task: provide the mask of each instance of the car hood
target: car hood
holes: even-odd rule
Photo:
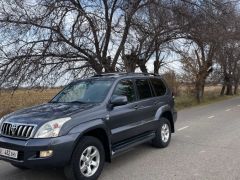
[[[38,124],[36,125],[42,124],[55,119],[66,117],[68,117],[76,113],[82,112],[82,111],[90,109],[96,106],[96,104],[92,104],[64,103],[46,103],[48,104],[44,104],[21,110],[15,112],[10,114],[4,118],[4,122],[18,123],[29,124]]]

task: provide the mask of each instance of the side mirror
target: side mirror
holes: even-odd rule
[[[113,107],[116,106],[126,105],[128,102],[128,100],[126,96],[114,96],[112,97],[110,102]]]

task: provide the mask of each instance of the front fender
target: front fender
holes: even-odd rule
[[[106,133],[106,134],[110,136],[110,132],[107,128],[106,124],[105,123],[102,119],[96,119],[94,120],[88,121],[80,124],[77,126],[76,126],[69,131],[69,134],[73,134],[77,133],[81,135],[86,133],[95,129],[103,129]]]
[[[75,147],[81,138],[83,136],[88,133],[92,133],[90,132],[93,131],[97,129],[103,130],[106,134],[106,139],[103,141],[102,142],[105,148],[106,152],[107,161],[110,162],[111,162],[111,138],[110,140],[111,135],[110,132],[105,123],[102,119],[97,119],[89,121],[80,124],[76,126],[70,130],[69,134],[78,134],[78,137],[75,142]],[[101,137],[96,137],[99,138]]]

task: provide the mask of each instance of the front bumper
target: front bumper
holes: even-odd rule
[[[14,150],[18,151],[18,158],[16,159],[0,156],[0,160],[3,160],[9,162],[13,164],[24,166],[29,168],[40,167],[62,167],[64,166],[70,161],[71,157],[75,144],[77,138],[78,138],[79,134],[70,134],[68,135],[55,138],[43,139],[35,139],[23,140],[13,139],[1,136],[0,137],[0,147],[3,148]],[[52,156],[45,158],[40,158],[39,156],[39,152],[41,151],[45,151],[47,150],[53,150],[53,152]]]

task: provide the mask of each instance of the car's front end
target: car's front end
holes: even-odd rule
[[[33,110],[31,114],[33,120],[26,120],[30,117],[25,116],[25,122],[21,119],[24,118],[14,114],[2,119],[0,129],[0,159],[11,163],[18,166],[29,167],[29,168],[36,167],[52,166],[53,167],[64,166],[70,160],[72,151],[76,140],[78,138],[78,134],[60,134],[60,130],[65,123],[71,120],[71,117],[60,118],[44,122],[43,120],[38,124],[36,120],[36,116],[34,118],[33,112],[36,114]]]
[[[73,128],[91,119],[89,111],[94,112],[98,112],[95,108],[101,108],[100,104],[105,98],[114,80],[89,79],[87,80],[76,82],[70,84],[48,103],[17,111],[6,116],[0,120],[0,159],[7,161],[16,166],[27,167],[31,168],[34,167],[43,167],[50,166],[54,167],[65,166],[70,161],[72,153],[81,132],[75,133],[70,132]]]
[[[32,168],[35,167],[58,167],[66,165],[69,161],[71,157],[71,153],[73,149],[75,141],[78,137],[77,133],[54,138],[36,139],[32,138],[26,139],[18,139],[7,137],[0,135],[0,159],[11,163],[20,166]]]

